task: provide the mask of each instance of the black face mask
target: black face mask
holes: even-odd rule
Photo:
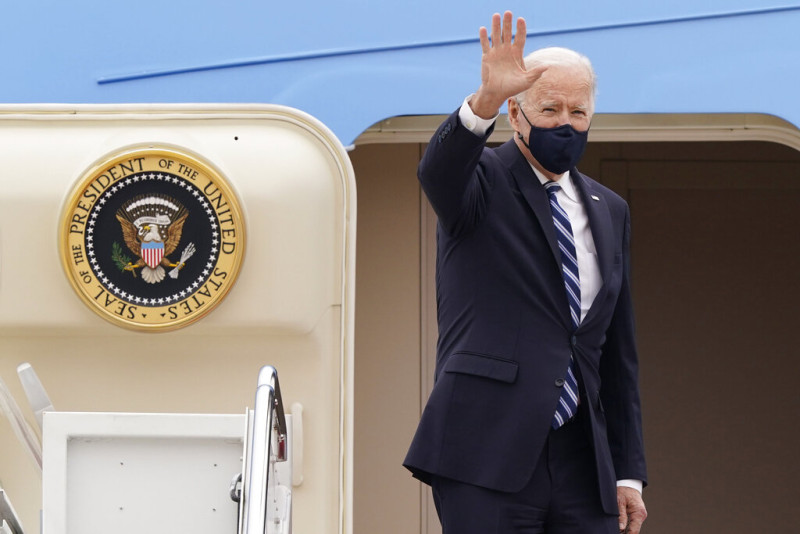
[[[562,174],[575,166],[580,159],[585,149],[588,137],[588,131],[578,131],[569,124],[565,124],[554,128],[541,128],[533,126],[528,119],[520,105],[520,111],[531,128],[528,143],[520,132],[516,134],[533,156],[546,170],[556,174]]]

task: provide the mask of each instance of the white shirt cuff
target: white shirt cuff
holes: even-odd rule
[[[617,480],[617,487],[623,486],[632,488],[637,490],[642,494],[643,488],[643,482],[639,480],[630,479]]]
[[[478,116],[474,113],[469,105],[469,102],[474,95],[474,93],[466,97],[459,111],[459,118],[463,126],[473,133],[478,136],[483,136],[495,121],[499,113],[490,119],[484,119]]]

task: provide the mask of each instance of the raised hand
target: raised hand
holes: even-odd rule
[[[483,118],[490,118],[496,115],[503,103],[509,98],[530,88],[547,67],[539,67],[529,70],[525,69],[523,61],[526,32],[526,24],[523,18],[517,18],[516,38],[512,38],[512,24],[513,14],[507,10],[502,17],[497,13],[493,14],[491,42],[485,27],[480,28],[479,35],[482,48],[481,85],[469,104],[475,114]]]

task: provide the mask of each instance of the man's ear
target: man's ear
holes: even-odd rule
[[[512,97],[507,100],[508,116],[508,120],[513,130],[520,132],[519,115],[519,106],[515,98]]]

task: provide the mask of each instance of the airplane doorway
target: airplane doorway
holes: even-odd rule
[[[646,527],[649,533],[726,531],[734,534],[764,530],[789,530],[800,521],[789,487],[800,473],[794,454],[800,446],[800,435],[790,419],[800,411],[800,400],[792,386],[800,375],[800,362],[791,342],[797,322],[791,306],[800,299],[800,241],[797,234],[800,194],[800,132],[771,117],[608,117],[593,136],[579,169],[620,193],[630,203],[633,229],[632,277],[640,353],[645,434],[651,485],[644,491],[650,514]],[[440,117],[389,119],[367,132],[351,154],[359,193],[356,351],[355,532],[439,532],[428,489],[412,481],[400,464],[431,386],[436,334],[433,283],[435,217],[417,186],[414,169]],[[504,141],[511,133],[502,130],[491,140]],[[776,512],[764,513],[763,502]]]

